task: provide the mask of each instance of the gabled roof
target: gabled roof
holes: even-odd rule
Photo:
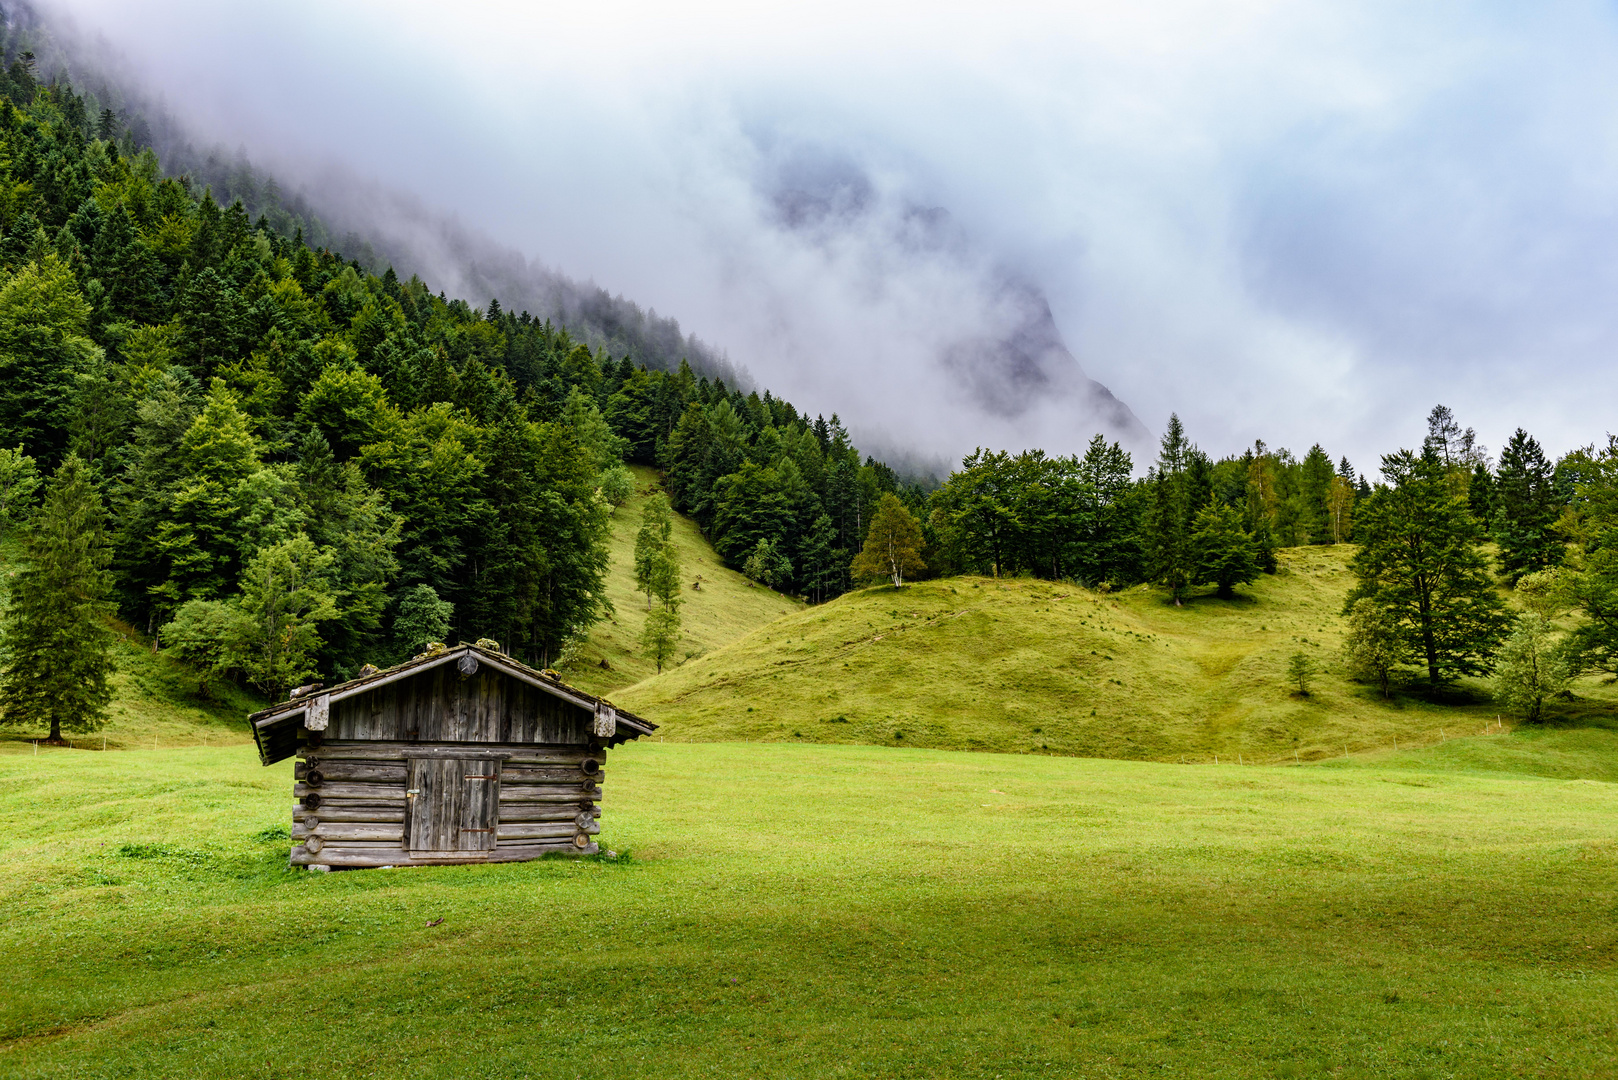
[[[249,715],[263,764],[268,765],[292,755],[287,742],[313,705],[322,700],[325,707],[449,663],[472,653],[478,662],[583,709],[595,712],[604,706],[615,710],[617,732],[606,741],[612,746],[655,731],[658,725],[613,707],[610,702],[567,685],[550,673],[538,671],[507,656],[475,645],[462,645],[422,655],[394,667],[331,687],[319,689]]]

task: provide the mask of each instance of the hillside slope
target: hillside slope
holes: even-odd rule
[[[1478,685],[1458,703],[1437,705],[1406,695],[1384,702],[1372,689],[1349,682],[1337,658],[1349,547],[1285,550],[1280,574],[1257,581],[1232,602],[1201,596],[1176,610],[1151,587],[1107,595],[1045,581],[960,578],[921,582],[900,591],[874,587],[782,619],[735,644],[617,694],[617,701],[661,723],[669,740],[789,740],[1051,753],[1152,760],[1302,761],[1431,744],[1493,725],[1498,711]],[[1612,729],[1611,692],[1590,682],[1580,686],[1577,709],[1589,724]],[[1319,669],[1307,697],[1285,681],[1288,658],[1300,651]],[[1591,736],[1618,750],[1618,734],[1604,729]]]
[[[804,610],[802,603],[753,583],[725,566],[691,519],[674,514],[674,540],[680,556],[683,583],[682,638],[676,652],[676,665],[724,646],[777,619]],[[645,500],[661,486],[657,471],[647,467],[633,467],[637,494],[613,515],[609,545],[611,563],[606,592],[615,609],[615,615],[597,624],[576,660],[560,669],[567,681],[592,693],[604,694],[655,675],[655,664],[643,658],[639,640],[645,621],[646,599],[634,586],[633,552]]]
[[[265,704],[257,695],[223,681],[200,687],[193,669],[174,658],[153,652],[150,642],[128,625],[117,621],[112,652],[116,670],[109,680],[114,694],[103,729],[92,734],[63,733],[75,747],[98,749],[149,749],[167,747],[221,745],[253,741],[245,717]],[[0,752],[36,752],[29,743],[48,734],[46,727],[0,725]],[[9,580],[21,566],[22,547],[14,536],[0,542],[0,580]]]

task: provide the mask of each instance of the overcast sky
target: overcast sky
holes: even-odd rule
[[[1086,373],[1111,388],[1156,433],[1174,410],[1205,450],[1232,453],[1255,438],[1301,450],[1317,440],[1372,473],[1377,453],[1419,441],[1427,409],[1442,400],[1495,451],[1519,424],[1556,452],[1605,437],[1618,393],[1618,15],[1606,4],[1218,2],[1010,4],[745,4],[292,2],[243,5],[170,0],[58,0],[83,26],[100,30],[205,135],[306,176],[333,162],[406,189],[548,265],[667,313],[809,411],[841,410],[853,427],[950,455],[980,443],[1075,450],[1091,435],[1085,423],[1052,406],[1008,419],[956,400],[916,344],[937,324],[976,310],[962,296],[992,265],[1038,285]],[[833,192],[861,186],[880,210],[811,237],[773,220],[768,196],[783,168],[830,176]],[[946,209],[956,245],[949,259],[917,258],[893,224],[916,207]]]

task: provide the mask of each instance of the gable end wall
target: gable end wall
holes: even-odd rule
[[[497,743],[584,744],[590,740],[593,714],[530,685],[484,666],[472,676],[462,676],[453,664],[445,664],[332,704],[326,738],[333,740]]]

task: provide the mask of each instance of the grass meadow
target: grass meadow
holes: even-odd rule
[[[0,1000],[0,1075],[12,1077],[1150,1077],[1592,1077],[1618,1075],[1618,787],[1589,777],[1609,774],[1610,751],[1571,732],[1516,731],[1313,766],[1188,765],[839,745],[643,743],[611,753],[601,840],[627,858],[326,874],[286,870],[290,764],[260,768],[249,745],[100,753],[65,751],[0,755],[0,955],[9,978]],[[1551,757],[1560,779],[1515,771]]]

